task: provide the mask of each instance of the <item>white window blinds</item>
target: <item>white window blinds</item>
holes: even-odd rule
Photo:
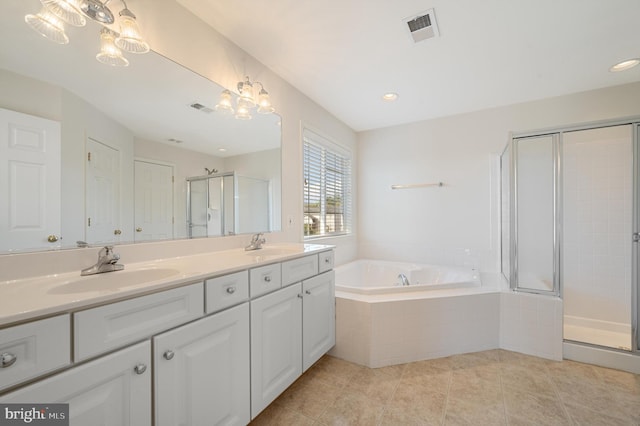
[[[304,232],[305,238],[346,234],[351,232],[351,160],[348,154],[340,152],[339,148],[332,148],[332,143],[305,128],[303,133],[304,159]]]

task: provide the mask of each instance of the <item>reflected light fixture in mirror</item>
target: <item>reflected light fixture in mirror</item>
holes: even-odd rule
[[[261,114],[270,114],[275,112],[275,108],[272,106],[268,93],[261,82],[251,82],[248,76],[244,80],[237,83],[238,95],[237,102],[237,108],[235,111],[235,118],[243,120],[248,120],[252,118],[251,113],[252,109],[258,106],[257,112]],[[227,88],[221,92],[219,103],[215,107],[216,110],[224,113],[233,114],[234,110],[232,104],[232,94]],[[257,97],[257,102],[254,90],[254,84],[260,86],[260,90]]]
[[[87,24],[85,16],[101,24],[115,24],[115,16],[107,6],[110,0],[103,1],[97,0],[40,0],[44,7],[41,12],[36,15],[29,14],[25,16],[25,22],[35,31],[47,38],[59,44],[67,44],[69,39],[64,30],[63,21],[71,25],[81,27]],[[128,8],[124,0],[119,0],[124,6],[119,15],[119,33],[105,27],[100,32],[100,42],[101,50],[96,57],[100,62],[113,66],[127,66],[130,62],[123,57],[121,49],[127,52],[139,54],[149,52],[149,45],[144,41],[137,24],[136,17]]]

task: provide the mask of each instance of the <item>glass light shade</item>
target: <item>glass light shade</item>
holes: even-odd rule
[[[245,120],[249,120],[253,118],[252,117],[250,113],[250,110],[245,106],[238,106],[235,117],[237,119]]]
[[[116,39],[115,42],[118,47],[128,52],[140,54],[149,52],[150,49],[148,44],[143,39],[140,33],[136,20],[135,15],[125,8],[120,13],[120,31],[119,35]]]
[[[640,59],[636,58],[626,60],[616,64],[612,66],[609,70],[612,72],[619,72],[627,70],[636,66],[640,64]]]
[[[257,112],[263,114],[269,114],[274,112],[275,108],[271,104],[268,93],[263,87],[258,96],[258,103],[259,107]]]
[[[96,55],[96,59],[100,62],[112,66],[128,66],[129,64],[128,60],[122,56],[122,52],[115,44],[115,34],[107,28],[103,28],[100,33],[100,41],[101,51]]]
[[[81,11],[77,0],[40,0],[43,5],[53,14],[64,21],[71,25],[81,27],[86,25],[86,20]]]
[[[220,99],[219,103],[215,106],[215,110],[224,113],[233,114],[234,110],[232,104],[232,96],[230,90],[225,90],[221,92]]]
[[[240,107],[240,102],[243,101],[248,108],[252,108],[255,106],[255,102],[253,92],[253,86],[247,77],[245,82],[238,82],[238,91],[240,95],[238,99],[238,104]]]
[[[69,43],[69,39],[64,30],[64,26],[60,19],[59,19],[45,8],[44,8],[36,15],[29,14],[25,16],[25,22],[35,31],[44,37],[59,44],[65,44]]]

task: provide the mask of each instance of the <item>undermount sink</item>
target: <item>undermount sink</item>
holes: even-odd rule
[[[144,283],[157,281],[179,275],[180,271],[175,269],[163,268],[155,268],[151,269],[125,270],[78,277],[77,279],[68,280],[57,285],[49,290],[48,292],[52,294],[67,294],[97,291],[116,291],[123,288]]]

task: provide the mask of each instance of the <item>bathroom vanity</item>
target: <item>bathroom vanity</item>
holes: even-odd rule
[[[247,424],[335,344],[335,315],[333,253],[331,246],[305,246],[301,244],[245,252],[239,249],[126,266],[124,271],[74,279],[56,276],[0,283],[7,295],[0,306],[0,402],[70,403],[71,425],[183,425]],[[24,298],[41,298],[41,302],[24,302]]]

